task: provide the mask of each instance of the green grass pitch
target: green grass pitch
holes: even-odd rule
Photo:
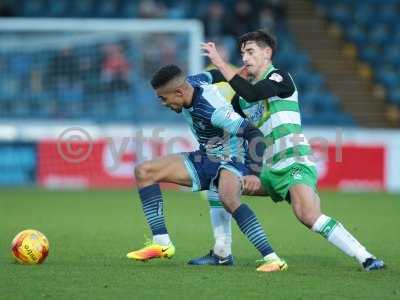
[[[247,197],[242,200],[253,208],[267,231],[276,251],[287,260],[290,269],[286,272],[261,274],[255,271],[255,260],[260,257],[233,222],[234,236],[233,252],[236,260],[235,267],[197,267],[185,265],[188,259],[206,253],[213,244],[207,202],[198,194],[175,191],[169,191],[164,193],[168,229],[177,249],[175,257],[170,260],[155,260],[145,263],[128,260],[125,255],[129,251],[142,246],[145,234],[150,236],[136,191],[47,191],[35,189],[1,189],[0,194],[0,299],[155,299],[163,297],[169,299],[400,299],[400,196],[381,193],[321,193],[322,206],[327,214],[338,219],[368,248],[378,256],[384,259],[388,267],[384,271],[365,273],[355,261],[344,255],[319,236],[310,232],[297,221],[286,203],[275,204],[268,198]],[[46,234],[50,242],[50,254],[46,262],[39,266],[24,266],[13,263],[9,244],[16,233],[27,228],[37,229]]]

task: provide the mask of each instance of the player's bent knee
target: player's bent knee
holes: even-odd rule
[[[223,204],[225,208],[228,212],[233,213],[240,205],[240,193],[241,185],[236,175],[235,175],[228,171],[223,169],[220,173],[218,188],[219,197]]]
[[[139,184],[150,179],[151,175],[151,169],[150,167],[151,163],[147,161],[142,163],[141,163],[135,167],[135,177],[138,184]]]
[[[219,197],[223,204],[225,208],[228,212],[233,213],[240,205],[240,194],[236,188],[231,185],[233,184],[221,184],[221,181],[218,189],[218,193]]]
[[[231,214],[240,206],[240,202],[230,201],[222,201],[223,206],[227,212],[231,213]]]

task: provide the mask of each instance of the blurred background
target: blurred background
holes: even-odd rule
[[[0,186],[42,186],[50,188],[131,187],[134,183],[132,172],[135,162],[174,151],[190,150],[196,145],[181,118],[160,106],[148,82],[151,75],[161,64],[176,63],[190,73],[200,72],[210,64],[201,56],[199,44],[205,40],[215,42],[228,61],[235,65],[241,65],[236,39],[240,34],[260,28],[267,28],[276,35],[279,44],[274,64],[292,75],[298,88],[303,123],[308,137],[315,142],[321,187],[351,190],[400,190],[400,173],[396,167],[400,158],[400,114],[400,20],[400,2],[395,0],[314,0],[224,0],[220,1],[144,0],[0,0]],[[137,131],[146,133],[147,138],[138,154]],[[66,159],[63,152],[66,148],[74,158]],[[161,128],[164,135],[154,137],[154,131]],[[112,155],[112,147],[120,150],[118,157]],[[180,137],[171,149],[169,140]],[[326,147],[319,147],[322,141]]]

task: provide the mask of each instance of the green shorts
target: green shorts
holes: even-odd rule
[[[288,192],[291,186],[298,184],[304,184],[311,187],[316,192],[317,176],[317,172],[315,167],[311,166],[307,166],[303,164],[299,163],[295,163],[284,169],[280,170],[272,170],[268,168],[264,167],[261,172],[260,179],[264,188],[268,193],[271,197],[274,202],[278,202],[284,200],[290,201],[290,195]]]

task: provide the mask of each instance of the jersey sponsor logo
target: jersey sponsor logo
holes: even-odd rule
[[[280,82],[282,82],[283,78],[280,74],[276,73],[273,73],[269,78],[269,80],[271,80],[275,81],[279,83]]]

